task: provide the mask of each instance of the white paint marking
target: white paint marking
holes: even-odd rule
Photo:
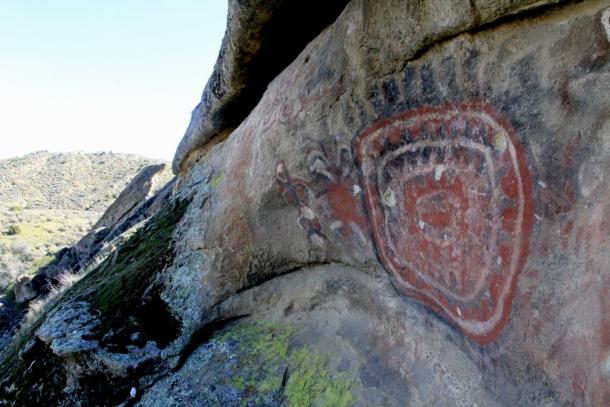
[[[540,180],[537,183],[540,187],[545,188],[547,187],[546,183],[544,181]]]
[[[312,220],[316,217],[312,209],[306,206],[305,205],[302,209],[303,216],[307,219],[310,220]]]
[[[585,198],[589,198],[597,189],[602,183],[604,179],[604,172],[600,164],[592,162],[586,162],[580,167],[578,176],[580,187],[581,193]]]
[[[320,235],[316,233],[312,235],[311,234],[310,240],[311,238],[312,243],[319,247],[324,247],[324,241]]]
[[[468,191],[471,195],[482,196],[486,197],[490,194],[479,192],[476,190],[471,188]]]
[[[603,361],[601,369],[604,374],[606,377],[610,377],[610,355],[608,355],[608,356],[604,362]]]
[[[387,190],[384,194],[383,196],[383,200],[386,206],[390,207],[394,207],[396,205],[396,201],[394,193],[392,190]]]
[[[461,250],[459,250],[455,245],[452,250],[451,254],[453,257],[457,257],[461,254]]]
[[[493,142],[496,149],[501,153],[503,153],[507,147],[507,141],[505,137],[500,133],[495,133],[495,134]]]
[[[339,220],[335,220],[337,221],[333,221],[330,226],[331,230],[333,230],[333,231],[343,226],[343,222]]]
[[[435,180],[438,181],[441,179],[442,175],[446,168],[443,164],[439,164],[441,165],[436,166],[434,174]]]
[[[360,194],[361,190],[362,189],[358,186],[360,185],[354,184],[353,187],[353,191],[354,195],[356,195]]]

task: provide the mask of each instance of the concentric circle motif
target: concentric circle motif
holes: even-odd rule
[[[374,240],[380,260],[392,276],[398,290],[423,302],[458,326],[466,335],[483,344],[494,340],[506,324],[518,275],[525,262],[531,226],[532,209],[529,177],[521,148],[512,126],[484,102],[466,102],[441,107],[415,109],[373,124],[356,141],[355,148]]]

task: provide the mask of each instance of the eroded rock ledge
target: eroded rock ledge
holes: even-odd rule
[[[227,28],[214,70],[205,88],[200,102],[192,112],[192,117],[185,134],[178,147],[173,162],[174,173],[184,172],[189,163],[202,154],[196,152],[207,144],[222,141],[233,129],[237,127],[254,107],[273,78],[293,60],[307,44],[336,18],[349,0],[315,0],[306,2],[279,0],[254,0],[246,1],[230,0]]]

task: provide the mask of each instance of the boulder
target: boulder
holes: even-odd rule
[[[191,129],[209,125],[216,130],[187,132],[176,156],[180,178],[159,204],[160,210],[105,260],[82,278],[29,336],[44,357],[24,357],[2,373],[0,383],[17,405],[22,384],[49,381],[27,366],[45,361],[73,372],[62,391],[51,392],[50,403],[177,405],[401,406],[406,405],[610,405],[610,329],[607,294],[610,284],[610,178],[610,7],[606,1],[389,1],[353,0],[270,81],[252,109],[231,117],[219,97],[192,119]],[[249,67],[230,56],[231,39],[245,44],[237,33],[258,30],[273,18],[239,20],[240,10],[257,2],[230,2],[229,27],[218,64]],[[75,309],[88,310],[73,324],[57,323]],[[247,81],[232,97],[249,99]],[[210,137],[222,128],[231,134],[221,142]],[[228,77],[217,72],[207,86]],[[34,389],[33,400],[45,393]]]
[[[443,404],[519,405],[560,404],[606,405],[610,401],[606,325],[609,253],[608,194],[609,144],[610,44],[606,26],[608,5],[604,2],[544,5],[525,2],[382,2],[352,1],[330,28],[322,32],[268,87],[258,105],[222,145],[214,147],[185,173],[186,181],[205,173],[222,180],[208,199],[198,190],[185,218],[175,262],[167,272],[166,300],[175,314],[182,317],[185,334],[215,321],[244,316],[297,326],[296,346],[308,346],[311,351],[329,354],[328,377],[339,377],[342,359],[351,361],[352,397],[366,405]],[[382,291],[353,277],[358,272],[392,284],[393,290]],[[323,288],[320,275],[338,280]],[[368,372],[391,380],[368,381]],[[287,381],[295,370],[287,356]],[[375,398],[375,390],[388,396],[387,402]],[[205,387],[224,383],[212,380],[200,382]],[[267,284],[274,284],[267,297],[261,293]],[[351,273],[335,274],[338,267],[347,267]],[[211,397],[207,390],[190,397]]]
[[[17,277],[13,287],[15,297],[15,301],[18,303],[28,301],[36,297],[39,294],[33,290],[32,283],[32,277],[27,275],[21,275]]]
[[[109,206],[101,217],[92,228],[94,230],[105,228],[111,228],[115,226],[130,213],[152,196],[155,191],[159,189],[158,183],[158,179],[166,168],[166,164],[161,163],[154,165],[149,165],[140,170],[127,186],[121,192],[114,202]]]

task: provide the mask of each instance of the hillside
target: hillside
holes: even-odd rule
[[[159,161],[134,155],[107,153],[61,153],[37,152],[23,156],[0,161],[0,290],[16,275],[35,269],[51,259],[50,254],[65,246],[72,244],[87,231],[141,168]],[[169,168],[164,174],[167,180],[172,176]]]

